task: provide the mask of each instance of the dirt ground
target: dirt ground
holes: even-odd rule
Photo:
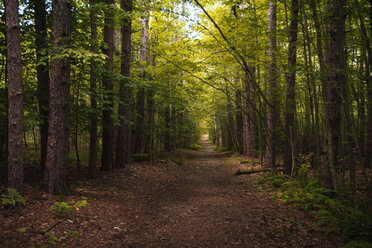
[[[60,198],[42,193],[37,186],[26,186],[25,195],[28,202],[25,210],[0,210],[0,247],[212,247],[299,247],[303,248],[340,247],[335,238],[327,237],[323,231],[314,228],[315,221],[313,217],[293,207],[271,199],[270,193],[254,185],[254,175],[233,176],[240,165],[226,162],[229,154],[213,152],[213,146],[203,139],[201,151],[179,151],[173,155],[177,160],[160,161],[156,164],[144,163],[132,163],[124,169],[102,174],[97,180],[74,182],[72,196],[67,197],[67,202],[81,200],[85,196],[89,205],[75,212],[60,216],[48,208]]]

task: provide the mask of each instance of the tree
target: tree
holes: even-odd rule
[[[120,98],[119,109],[120,125],[118,128],[117,151],[116,154],[115,166],[118,168],[123,168],[130,158],[131,154],[131,123],[130,125],[131,117],[131,88],[129,85],[130,81],[131,55],[131,44],[132,26],[131,15],[133,6],[132,5],[132,0],[121,0],[121,7],[128,15],[125,16],[122,21],[121,32],[122,36],[121,41],[122,46],[121,63],[121,74],[123,78],[120,82]]]
[[[297,49],[296,45],[297,41],[298,21],[298,17],[299,7],[298,0],[291,0],[291,18],[289,32],[288,70],[287,75],[286,107],[285,114],[285,128],[287,140],[286,141],[286,149],[285,153],[283,170],[284,174],[291,174],[292,170],[295,170],[297,165],[297,138],[296,115],[295,86],[296,80],[296,69]]]
[[[345,63],[345,55],[344,51],[345,47],[345,25],[346,13],[345,8],[346,0],[328,0],[326,5],[327,9],[327,16],[325,34],[325,62],[327,70],[327,82],[323,87],[324,95],[325,113],[326,121],[325,119],[324,156],[322,163],[322,184],[325,188],[337,190],[338,186],[336,171],[338,168],[340,155],[341,119],[342,94],[343,90],[346,86]]]
[[[44,187],[47,192],[57,194],[68,194],[69,192],[67,169],[68,169],[69,138],[70,124],[70,62],[69,55],[66,51],[70,44],[70,14],[71,4],[69,0],[53,0],[52,5],[52,57],[50,70],[51,74],[49,95],[50,95],[49,114],[48,143],[44,179]]]
[[[45,0],[33,0],[34,13],[35,25],[35,38],[36,52],[38,64],[36,68],[37,69],[38,91],[38,100],[40,120],[39,129],[40,127],[40,146],[41,150],[40,157],[40,165],[43,170],[45,167],[45,162],[47,149],[48,131],[48,120],[49,114],[48,110],[49,106],[49,69],[48,52],[47,29],[47,17]]]
[[[276,15],[276,0],[274,0],[269,2],[268,19],[268,31],[269,39],[268,50],[269,61],[268,70],[268,101],[267,128],[266,160],[268,166],[272,169],[273,173],[275,173],[276,169],[277,129],[279,112],[278,111],[278,91],[276,57],[276,24],[277,20]]]
[[[103,118],[102,149],[101,170],[106,171],[111,171],[113,168],[113,163],[114,155],[113,151],[114,147],[113,136],[113,120],[112,116],[113,106],[113,76],[114,44],[114,24],[113,11],[115,0],[106,0],[105,16],[104,37],[104,53],[107,57],[106,56],[105,74],[104,72],[102,83],[104,91]]]
[[[146,121],[145,114],[145,88],[139,85],[137,95],[137,116],[135,134],[135,146],[134,153],[144,153],[144,144],[143,144],[145,136],[145,119]],[[147,61],[147,52],[148,34],[149,12],[147,9],[147,6],[143,5],[145,9],[144,17],[142,19],[142,26],[140,50],[139,60],[140,66],[139,64],[140,70],[139,75],[140,79],[145,80],[146,76],[145,65]]]
[[[90,101],[92,110],[90,116],[90,132],[89,155],[88,178],[93,179],[95,175],[97,156],[97,102],[96,98],[97,94],[96,95],[97,83],[97,71],[96,64],[93,59],[90,63],[90,84],[91,96]],[[97,53],[97,18],[96,16],[97,12],[93,9],[95,8],[96,0],[90,0],[91,9],[90,14],[91,39],[91,50],[93,53]]]
[[[20,34],[20,30],[18,10],[18,0],[5,0],[6,14],[6,33],[7,55],[8,90],[8,183],[10,187],[22,192],[23,184],[23,164],[22,129],[23,119],[22,96],[22,72],[21,57]]]

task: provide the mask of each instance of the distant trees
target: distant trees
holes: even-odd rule
[[[122,168],[133,159],[151,159],[161,152],[179,147],[187,147],[198,142],[200,135],[197,123],[202,117],[196,114],[199,107],[196,100],[201,94],[201,88],[167,57],[169,51],[181,62],[188,61],[190,56],[181,37],[184,35],[185,21],[173,11],[178,3],[152,2],[144,0],[137,3],[140,8],[135,10],[145,14],[141,16],[132,13],[134,8],[132,0],[123,0],[119,9],[113,0],[102,4],[92,0],[87,6],[78,0],[70,1],[53,1],[51,10],[46,6],[50,3],[40,0],[33,0],[20,17],[21,28],[16,22],[18,10],[13,1],[7,10],[13,23],[7,22],[7,40],[11,39],[8,50],[11,55],[6,56],[3,42],[0,38],[0,98],[5,100],[0,103],[1,120],[9,118],[9,128],[0,126],[0,158],[5,150],[9,150],[9,186],[22,190],[22,154],[26,159],[26,166],[31,166],[28,162],[29,158],[39,157],[43,178],[43,187],[47,192],[57,194],[69,194],[68,171],[74,161],[91,180],[96,176],[97,159],[101,161],[101,169],[108,171],[118,168]],[[25,110],[19,109],[22,105],[22,77],[26,80],[23,105]],[[15,31],[24,40],[22,52],[16,39]],[[89,160],[86,172],[84,162],[80,163],[89,149]],[[114,32],[120,22],[122,35],[114,36]],[[132,32],[132,24],[142,27],[142,32]],[[12,73],[4,70],[6,57]],[[0,29],[0,36],[5,38],[5,30]],[[25,58],[25,62],[20,63],[21,53]],[[48,30],[52,30],[50,46]],[[121,45],[113,44],[121,37]],[[9,99],[5,94],[9,85]],[[22,143],[27,148],[22,152]],[[0,2],[0,13],[4,6]],[[150,24],[149,18],[156,16]],[[5,18],[1,18],[1,24],[5,23]],[[9,114],[5,110],[9,103]],[[38,115],[33,114],[38,107]],[[9,134],[9,142],[4,142]],[[71,153],[70,148],[74,148],[75,152]],[[23,112],[26,118],[21,119]],[[169,10],[164,12],[159,9]]]
[[[27,158],[39,156],[44,175],[44,188],[51,193],[68,193],[68,166],[89,151],[88,171],[82,165],[82,171],[92,179],[101,160],[101,170],[108,171],[123,167],[132,160],[152,159],[162,152],[197,143],[201,133],[208,129],[211,138],[219,147],[238,151],[277,172],[283,167],[283,173],[295,175],[302,164],[311,164],[317,178],[322,178],[323,186],[338,191],[355,177],[355,168],[371,168],[371,129],[371,48],[370,1],[354,0],[352,5],[346,5],[345,0],[297,1],[246,1],[215,3],[214,11],[209,13],[202,2],[159,1],[141,0],[135,4],[130,0],[121,0],[119,9],[115,1],[109,0],[102,4],[92,0],[87,4],[80,1],[53,1],[51,12],[44,0],[33,0],[31,6],[17,18],[10,12],[18,13],[12,0],[8,0],[6,19],[1,15],[0,36],[5,37],[5,27],[7,44],[0,38],[0,158],[8,149],[9,181],[14,180],[14,187],[21,189],[21,153]],[[190,21],[187,13],[190,9],[199,12],[198,22]],[[17,40],[17,31],[22,41],[22,51]],[[29,113],[38,108],[38,116]],[[120,35],[113,35],[120,25]],[[52,32],[50,45],[48,30]],[[9,117],[9,128],[4,124]],[[20,104],[22,95],[24,111]],[[23,85],[22,93],[22,80],[29,82]],[[26,148],[21,152],[22,142]],[[75,154],[68,151],[75,148]],[[1,13],[4,6],[0,3]],[[48,17],[51,13],[51,25]]]

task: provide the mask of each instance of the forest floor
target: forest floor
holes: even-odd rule
[[[25,210],[0,210],[0,247],[213,247],[299,247],[303,248],[318,247],[341,247],[336,238],[327,237],[323,231],[314,227],[315,221],[311,215],[271,198],[271,193],[256,186],[254,182],[257,175],[248,175],[234,176],[234,172],[242,166],[236,163],[231,163],[230,154],[214,152],[211,144],[203,139],[201,151],[183,150],[170,154],[174,159],[153,164],[145,162],[130,164],[124,169],[103,173],[95,181],[79,180],[72,185],[72,195],[67,197],[67,202],[86,199],[89,204],[78,211],[57,216],[57,212],[49,209],[59,197],[45,194],[35,185],[26,185],[25,192],[27,203]]]

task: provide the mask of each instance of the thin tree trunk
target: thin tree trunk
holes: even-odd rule
[[[67,171],[68,166],[70,119],[70,61],[68,57],[59,58],[55,55],[61,54],[63,50],[70,45],[70,10],[71,5],[69,0],[53,0],[52,5],[52,46],[53,50],[51,66],[49,118],[48,137],[48,146],[44,177],[44,184],[45,188],[49,193],[60,194],[69,194],[68,179]]]
[[[95,175],[97,159],[97,103],[96,99],[97,95],[96,93],[97,83],[97,74],[96,63],[92,60],[90,63],[90,95],[91,93],[90,100],[91,108],[92,110],[90,114],[90,133],[89,154],[88,177],[88,179],[94,179]],[[90,12],[91,41],[90,48],[92,53],[97,53],[97,19],[96,15],[97,13],[95,9],[96,0],[90,0],[91,9]]]
[[[113,120],[112,116],[113,106],[113,61],[114,53],[113,55],[114,43],[114,19],[112,11],[107,10],[105,11],[104,42],[105,43],[104,54],[107,55],[105,68],[106,70],[103,77],[102,84],[105,91],[104,96],[105,100],[103,106],[103,118],[102,151],[101,166],[101,170],[106,171],[111,171],[113,168],[113,142]],[[114,8],[115,4],[115,0],[106,0],[107,8]]]
[[[278,114],[278,90],[276,62],[276,0],[274,0],[269,2],[268,18],[269,22],[268,27],[269,40],[268,47],[269,64],[268,71],[268,100],[269,104],[268,108],[267,127],[266,159],[267,165],[272,169],[272,173],[276,175],[276,150],[277,136]]]
[[[123,168],[130,159],[131,155],[131,139],[132,141],[131,132],[131,123],[130,125],[131,117],[131,89],[128,85],[130,81],[131,53],[131,39],[132,25],[131,18],[128,16],[123,18],[122,22],[121,31],[121,43],[122,54],[121,61],[121,74],[125,79],[120,82],[120,98],[119,111],[120,125],[118,128],[118,133],[117,148],[115,166],[118,168]],[[129,14],[132,12],[132,0],[121,0],[121,8]]]
[[[322,88],[325,89],[326,80],[325,73],[324,57],[323,53],[322,40],[322,35],[321,26],[318,18],[316,0],[310,0],[310,7],[312,10],[312,14],[314,22],[316,33],[316,48],[319,62],[320,70],[320,79],[322,84]],[[321,166],[319,162],[321,159],[321,139],[320,134],[321,136],[319,117],[319,110],[318,101],[314,99],[315,104],[314,103],[315,111],[315,121],[317,137],[316,138],[317,147],[316,148],[315,165],[314,165],[319,174],[319,178],[322,178],[322,171]],[[315,99],[316,96],[316,87],[317,86],[313,85],[313,93]],[[323,99],[325,99],[324,93],[323,91]],[[322,156],[324,157],[324,152]],[[326,159],[324,158],[321,160]],[[324,151],[324,145],[323,148]]]
[[[81,171],[80,160],[79,154],[78,143],[79,118],[79,106],[80,88],[80,83],[78,83],[77,88],[78,86],[76,100],[76,105],[77,107],[75,113],[75,125],[74,146],[75,150],[76,160],[77,171],[79,172]]]
[[[38,63],[37,67],[38,91],[38,101],[40,120],[39,129],[40,127],[40,145],[41,149],[40,158],[40,165],[43,170],[45,167],[45,163],[47,148],[48,133],[49,101],[49,80],[50,82],[49,73],[48,49],[47,32],[47,25],[46,16],[47,16],[45,0],[33,0],[33,5],[35,13],[34,15],[35,21],[35,40],[37,60],[38,62],[42,61],[42,63]]]
[[[235,111],[236,129],[236,135],[238,152],[241,153],[242,153],[242,149],[243,145],[242,146],[243,138],[243,117],[241,108],[242,102],[241,90],[239,88],[236,92],[236,98]]]
[[[289,31],[289,43],[288,62],[287,85],[286,95],[285,126],[287,140],[286,145],[286,149],[284,159],[283,173],[288,175],[292,173],[292,170],[295,170],[297,166],[297,161],[296,157],[297,153],[297,136],[296,113],[295,84],[296,83],[297,49],[296,45],[297,41],[298,23],[298,19],[299,5],[298,0],[291,0],[291,17]],[[292,154],[295,154],[295,157],[292,157]]]
[[[170,151],[172,148],[171,143],[171,136],[170,131],[171,133],[170,113],[170,106],[168,103],[165,108],[164,119],[165,128],[164,143],[164,147],[165,151]]]
[[[18,0],[5,0],[6,14],[6,31],[7,53],[8,90],[8,186],[22,192],[23,186],[23,169],[22,136],[23,111],[22,104],[22,100],[23,96],[22,91],[22,72],[21,57],[20,34],[20,30],[18,10]]]

